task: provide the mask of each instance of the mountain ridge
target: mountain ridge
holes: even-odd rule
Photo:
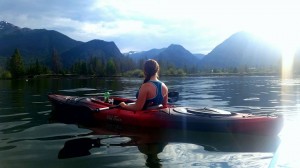
[[[61,33],[54,30],[39,29],[21,28],[4,21],[0,21],[0,57],[6,57],[7,58],[12,55],[13,52],[17,47],[26,61],[31,61],[37,58],[41,61],[49,64],[51,61],[51,56],[54,48],[62,58],[63,63],[70,67],[72,63],[81,60],[86,60],[90,57],[96,56],[106,61],[114,56],[117,60],[123,61],[123,57],[128,57],[132,59],[136,62],[147,59],[156,59],[165,66],[172,66],[180,68],[187,67],[197,67],[201,69],[210,68],[222,68],[248,66],[268,66],[277,65],[280,60],[280,52],[264,42],[259,40],[249,33],[243,32],[238,32],[232,35],[214,48],[213,50],[206,55],[200,54],[193,54],[182,46],[178,44],[170,44],[168,47],[159,49],[151,49],[147,51],[135,52],[122,54],[117,45],[113,42],[109,42],[102,40],[96,39],[85,42],[77,41]]]
[[[54,30],[38,29],[20,28],[11,24],[2,21],[0,25],[2,25],[0,31],[0,55],[6,57],[11,56],[14,51],[17,47],[24,58],[24,60],[33,60],[37,58],[44,61],[49,62],[48,58],[49,59],[52,53],[54,48],[60,53],[64,52],[82,43],[78,41],[72,39],[65,35]]]
[[[105,57],[118,59],[122,59],[123,55],[122,54],[114,42],[107,42],[103,40],[99,40],[96,39],[92,40],[77,46],[63,53],[62,53],[61,57],[62,57],[63,64],[69,67],[77,61],[85,61],[89,59],[91,57],[97,57],[102,59]]]
[[[257,67],[265,66],[278,65],[278,62],[281,58],[281,52],[272,46],[262,41],[251,34],[246,32],[237,32],[228,38],[218,45],[209,53],[202,59],[201,58],[200,66],[204,67],[213,67],[217,68],[232,67],[238,67],[247,65],[248,66],[259,66]]]

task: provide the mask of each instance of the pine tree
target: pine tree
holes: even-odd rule
[[[18,78],[24,75],[25,71],[24,64],[22,58],[18,49],[15,49],[14,53],[11,58],[9,62],[9,69],[11,73],[13,78]]]
[[[42,68],[37,58],[35,64],[34,70],[35,68],[35,74],[40,75],[42,70]]]
[[[57,74],[62,71],[62,64],[59,56],[56,50],[54,49],[53,48],[52,59],[52,71],[56,74]]]
[[[109,76],[115,75],[117,72],[116,66],[114,61],[115,60],[111,59],[107,62],[106,69],[106,74]]]

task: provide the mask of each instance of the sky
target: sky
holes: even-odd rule
[[[167,47],[172,44],[177,44],[181,45],[192,53],[198,53],[207,54],[215,47],[233,34],[240,31],[245,31],[279,46],[288,48],[298,46],[300,39],[299,31],[300,29],[299,15],[300,17],[300,2],[292,0],[199,0],[89,0],[0,0],[0,19],[8,22],[20,27],[26,27],[34,29],[42,29],[55,30],[64,34],[73,39],[85,42],[95,39],[115,42],[121,52],[136,51],[146,51],[155,48],[159,49]]]

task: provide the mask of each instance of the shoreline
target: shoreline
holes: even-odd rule
[[[27,79],[46,78],[75,78],[79,79],[96,78],[118,78],[122,77],[133,78],[143,78],[141,77],[133,76],[119,75],[109,76],[89,75],[69,74],[40,74],[42,75],[26,76],[19,78],[15,78],[18,79]],[[170,75],[162,74],[159,76],[164,77],[208,77],[227,76],[281,76],[281,74],[277,73],[202,73],[198,74],[194,74],[178,75]],[[14,80],[14,78],[0,78],[0,80]],[[294,76],[300,76],[295,74]]]

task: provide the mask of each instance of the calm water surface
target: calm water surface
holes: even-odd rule
[[[224,134],[203,133],[173,130],[161,132],[154,130],[144,130],[123,128],[112,124],[102,128],[88,128],[80,125],[58,122],[52,118],[51,106],[47,99],[47,93],[59,93],[68,95],[89,96],[96,96],[101,95],[108,90],[112,95],[133,98],[137,89],[141,83],[142,79],[128,78],[69,79],[50,79],[0,80],[0,166],[4,168],[19,167],[25,168],[30,167],[127,167],[267,167],[271,164],[280,167],[300,167],[297,156],[300,150],[298,145],[299,135],[300,79],[282,80],[277,77],[186,77],[182,78],[161,78],[168,86],[170,90],[180,91],[180,99],[174,104],[180,106],[203,107],[213,107],[236,112],[247,112],[260,114],[277,113],[284,115],[285,125],[278,137],[261,137]],[[274,155],[276,159],[272,159]]]

